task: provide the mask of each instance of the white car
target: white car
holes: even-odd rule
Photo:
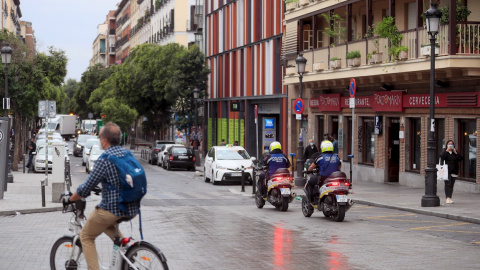
[[[34,165],[33,169],[34,169],[35,174],[37,172],[45,172],[45,165],[46,153],[45,154],[46,148],[47,147],[43,146],[39,148],[38,149],[33,159]],[[52,170],[52,154],[55,150],[54,147],[50,146],[48,148],[48,167],[49,171]],[[67,160],[69,160],[67,148],[65,148],[64,155]]]
[[[101,146],[95,145],[91,148],[87,161],[86,166],[86,172],[89,173],[92,171],[95,163],[97,161],[101,154],[102,154],[106,151],[102,149]]]
[[[97,138],[90,138],[92,139],[88,139],[85,143],[85,147],[83,148],[82,165],[82,166],[86,166],[87,159],[89,154],[92,147],[92,146],[96,145],[100,145],[100,140]]]
[[[253,175],[253,163],[254,157],[251,158],[243,147],[239,146],[213,146],[209,151],[205,158],[204,169],[204,179],[206,183],[211,181],[214,185],[221,181],[241,181],[241,167],[244,166],[247,176],[246,180],[252,183]]]

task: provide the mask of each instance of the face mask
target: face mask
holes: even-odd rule
[[[312,146],[314,146],[314,143],[312,142],[309,144]]]
[[[454,148],[453,145],[448,145],[448,149],[452,150]]]

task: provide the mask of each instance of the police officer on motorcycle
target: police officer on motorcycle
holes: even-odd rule
[[[281,144],[277,141],[271,143],[269,149],[270,153],[265,156],[262,162],[267,168],[268,177],[265,172],[260,173],[259,178],[260,187],[263,195],[265,197],[267,192],[266,183],[266,179],[275,173],[276,170],[282,168],[289,168],[291,165],[289,160],[283,153],[281,149]]]
[[[313,162],[307,170],[310,171],[317,167],[319,168],[318,177],[311,177],[308,181],[306,185],[307,198],[311,203],[312,199],[313,189],[316,184],[322,186],[324,180],[328,178],[333,172],[340,171],[342,165],[340,159],[337,155],[333,153],[334,149],[333,142],[326,140],[321,143],[321,147],[322,155],[316,159],[314,163]]]

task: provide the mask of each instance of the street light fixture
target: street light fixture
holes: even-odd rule
[[[435,47],[436,35],[438,34],[442,12],[437,9],[437,3],[431,3],[431,7],[425,13],[426,19],[427,31],[430,37],[431,49],[430,55],[431,59],[430,82],[430,129],[428,133],[427,146],[427,166],[425,170],[425,194],[422,198],[421,203],[421,207],[435,207],[440,205],[440,201],[437,195],[437,181],[436,177],[437,173],[436,165],[436,152],[435,131],[435,101],[435,52]]]
[[[303,172],[302,174],[304,161],[303,158],[303,150],[302,125],[302,120],[300,120],[299,125],[299,139],[297,153],[297,177],[295,181],[297,186],[298,185],[303,185]],[[303,74],[305,73],[305,69],[307,61],[308,60],[303,57],[303,54],[298,54],[300,55],[296,58],[297,72],[299,75],[299,98],[302,99],[302,86]]]
[[[13,51],[11,47],[6,44],[0,51],[2,58],[2,63],[5,69],[5,96],[3,102],[3,107],[5,111],[5,117],[9,118],[8,117],[8,112],[10,105],[8,94],[8,66],[11,62],[12,53]],[[7,146],[8,148],[6,160],[6,168],[8,168],[7,181],[9,183],[13,183],[13,176],[11,172],[11,153],[10,137],[9,133],[6,137]],[[10,121],[9,119],[8,129],[10,134]]]

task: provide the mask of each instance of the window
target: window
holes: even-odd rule
[[[470,120],[458,120],[458,127],[459,141],[455,143],[458,152],[464,157],[464,161],[460,163],[459,177],[467,178],[472,179],[476,179],[476,166],[477,148],[476,143],[477,139],[476,120],[472,119]]]
[[[421,159],[421,119],[419,118],[414,118],[410,119],[410,128],[409,144],[410,148],[409,149],[410,157],[409,168],[410,170],[419,172],[420,171]]]
[[[374,118],[372,117],[367,118],[363,118],[363,121],[361,125],[361,130],[359,130],[359,152],[362,151],[362,163],[374,165],[375,149]]]

